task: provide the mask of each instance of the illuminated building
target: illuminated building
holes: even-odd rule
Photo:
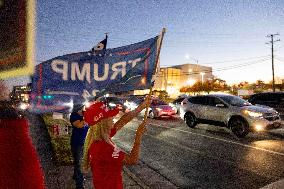
[[[30,85],[23,85],[21,86],[14,86],[12,92],[10,94],[10,98],[11,100],[16,101],[28,102],[29,98],[29,95],[31,91],[31,89]]]
[[[212,67],[203,66],[196,64],[182,64],[184,65],[171,66],[173,67],[160,68],[158,74],[156,74],[155,84],[154,89],[159,90],[166,90],[171,97],[176,97],[180,94],[179,89],[186,86],[191,86],[195,84],[197,82],[207,82],[205,81],[210,80],[214,77],[212,73]]]

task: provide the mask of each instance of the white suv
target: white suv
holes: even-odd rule
[[[187,98],[182,102],[180,110],[180,116],[186,123],[189,127],[193,128],[199,123],[208,123],[213,125],[224,126],[232,130],[235,135],[239,137],[244,137],[251,131],[257,131],[266,130],[274,128],[277,128],[281,126],[280,117],[278,112],[271,108],[266,108],[258,106],[254,106],[241,98],[231,95],[215,94],[213,95],[194,96]]]

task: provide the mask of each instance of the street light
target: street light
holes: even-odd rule
[[[200,72],[202,85],[202,93],[204,90],[203,84],[204,80],[204,77],[205,73],[204,72]]]
[[[205,72],[204,74],[204,72],[200,72],[201,77],[201,81],[203,85],[204,79]]]

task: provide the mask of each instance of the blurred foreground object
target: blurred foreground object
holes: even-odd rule
[[[28,134],[28,122],[23,115],[13,108],[8,102],[6,103],[2,101],[0,104],[0,168],[0,188],[19,189],[17,188],[34,189],[44,189],[44,179],[39,160],[36,152],[34,147],[33,147],[31,139]]]
[[[0,101],[3,100],[8,100],[9,98],[9,92],[7,87],[4,81],[0,79],[0,92],[1,90],[0,95]]]
[[[34,37],[35,29],[34,25],[35,15],[35,0],[0,0],[0,61],[0,78],[6,78],[18,76],[23,75],[29,75],[33,73],[34,51]]]

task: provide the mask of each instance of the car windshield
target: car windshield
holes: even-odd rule
[[[247,101],[239,97],[235,96],[220,96],[220,98],[229,104],[233,106],[237,106],[239,107],[246,106],[250,106],[251,104]]]

